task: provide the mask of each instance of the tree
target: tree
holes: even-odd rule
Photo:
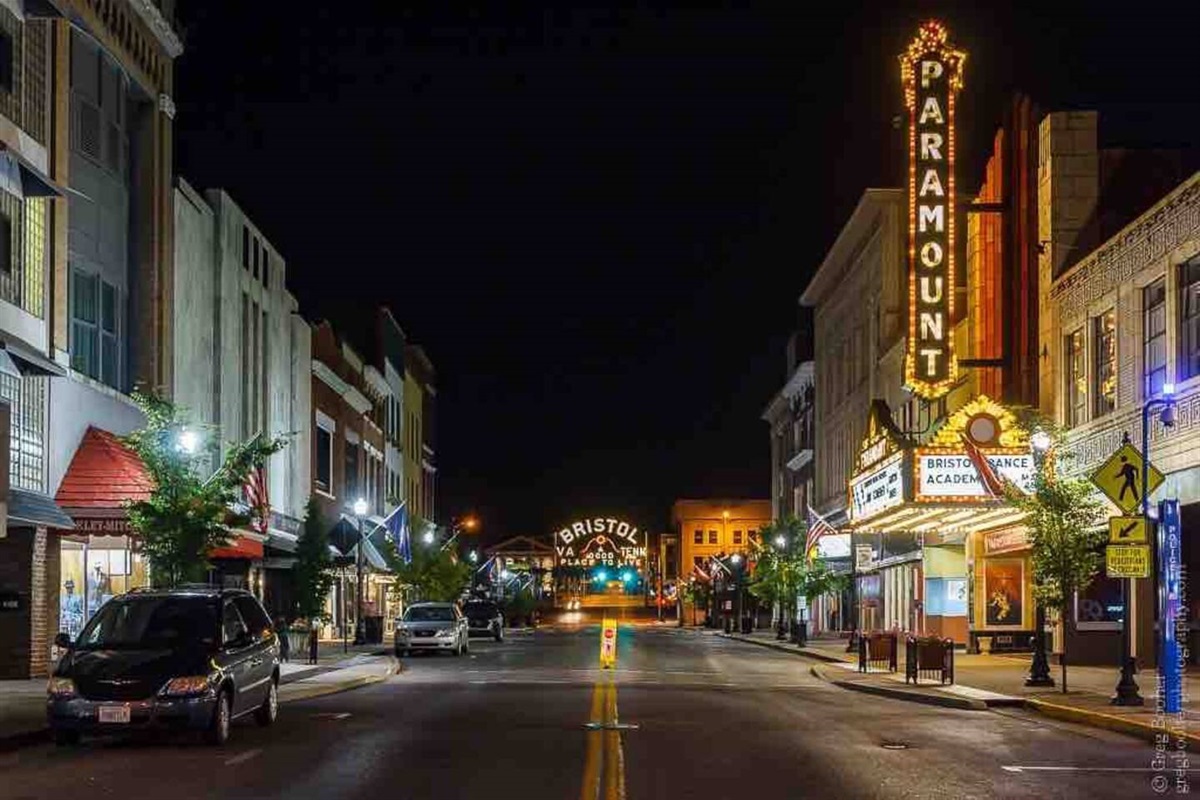
[[[694,579],[691,579],[680,586],[679,595],[682,602],[690,603],[693,608],[693,624],[696,624],[696,618],[697,608],[702,607],[707,609],[711,595],[711,587],[708,583]],[[680,624],[682,627],[682,605],[680,611]]]
[[[206,479],[204,475],[209,465],[219,457],[219,443],[213,435],[198,437],[197,426],[189,426],[183,411],[158,394],[135,392],[133,398],[147,417],[145,425],[122,440],[138,454],[155,486],[148,499],[127,504],[130,527],[137,535],[150,570],[150,577],[155,586],[174,586],[182,582],[203,580],[208,568],[208,553],[229,543],[232,527],[248,524],[250,516],[233,511],[251,471],[263,466],[271,455],[286,446],[287,437],[256,436],[249,441],[233,444],[215,472]]]
[[[296,617],[308,620],[312,624],[325,617],[325,601],[336,579],[333,570],[335,565],[329,551],[329,535],[328,528],[321,516],[318,504],[311,496],[307,504],[302,530],[297,542],[296,561],[292,571],[293,591],[293,612]]]
[[[450,602],[457,600],[469,583],[473,567],[470,563],[461,561],[448,549],[443,549],[435,543],[429,544],[420,543],[412,549],[412,560],[406,564],[389,540],[380,548],[395,578],[393,584],[394,589],[407,593],[408,598],[415,601]]]
[[[1067,693],[1067,636],[1070,620],[1069,605],[1075,593],[1087,590],[1103,563],[1102,549],[1108,534],[1101,526],[1105,507],[1090,482],[1084,479],[1056,475],[1052,463],[1046,463],[1035,475],[1031,491],[1027,494],[1014,486],[1006,485],[1007,498],[1012,505],[1024,511],[1031,552],[1035,600],[1047,610],[1058,612],[1063,625],[1063,648],[1060,658],[1063,692]]]

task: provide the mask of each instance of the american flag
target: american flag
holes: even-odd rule
[[[267,536],[270,516],[270,506],[264,467],[254,467],[250,472],[244,487],[246,502],[250,509],[251,519],[250,525],[253,530],[262,535]]]
[[[807,533],[805,545],[805,556],[811,560],[813,552],[822,536],[836,534],[837,530],[812,508],[808,506],[807,513]]]
[[[1005,492],[1004,479],[997,474],[986,457],[972,440],[964,434],[961,437],[968,456],[979,475],[985,494],[994,499],[999,499],[1003,497]]]

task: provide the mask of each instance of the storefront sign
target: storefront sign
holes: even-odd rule
[[[646,537],[637,527],[617,518],[601,518],[597,517],[578,521],[557,531],[555,535],[556,560],[560,566],[578,566],[585,567],[604,566],[609,567],[632,566],[640,569],[646,557]]]
[[[1026,549],[1029,545],[1027,531],[1023,528],[1014,528],[1004,530],[994,531],[986,533],[983,538],[985,555],[990,555]]]
[[[850,544],[851,534],[830,534],[822,536],[818,539],[817,548],[818,557],[823,559],[838,558],[848,558],[850,554]]]
[[[133,531],[127,518],[89,518],[73,517],[75,524],[74,533],[82,534],[127,535]]]
[[[851,502],[850,514],[851,519],[858,520],[867,518],[902,503],[904,499],[903,484],[903,453],[898,453],[881,466],[869,473],[855,477],[850,484]]]
[[[916,478],[918,499],[945,498],[983,498],[989,496],[975,466],[967,455],[948,452],[926,452],[916,454]],[[1025,452],[1013,454],[987,454],[986,459],[998,476],[1012,483],[1024,491],[1031,491],[1036,472],[1032,453]]]
[[[1149,576],[1150,557],[1148,545],[1107,545],[1105,563],[1107,576],[1111,578],[1145,578]]]
[[[900,60],[909,125],[909,328],[905,366],[906,384],[916,393],[927,398],[939,398],[948,392],[957,376],[951,327],[956,283],[955,260],[955,100],[962,83],[962,66],[966,54],[949,46],[946,27],[934,20],[923,25]]]

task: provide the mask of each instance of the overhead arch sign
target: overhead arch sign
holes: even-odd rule
[[[577,520],[555,532],[556,560],[560,566],[573,566],[588,567],[607,566],[611,567],[630,566],[641,568],[645,561],[647,552],[646,535],[636,526],[622,519],[613,517],[594,517]]]

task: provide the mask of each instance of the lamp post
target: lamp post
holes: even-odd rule
[[[786,604],[781,592],[776,601],[777,611],[776,637],[777,641],[786,641],[787,637],[786,618]],[[783,584],[779,577],[779,565],[786,554],[787,540],[782,534],[777,536],[774,543],[779,553],[776,557],[775,580],[778,586]]]
[[[1122,706],[1141,706],[1145,703],[1135,679],[1136,661],[1132,654],[1132,639],[1131,635],[1132,619],[1131,608],[1134,589],[1134,579],[1128,578],[1122,582],[1124,593],[1122,635],[1121,674],[1110,704]],[[1154,409],[1161,409],[1160,420],[1164,427],[1173,427],[1175,420],[1176,401],[1174,397],[1175,388],[1173,383],[1164,383],[1161,397],[1147,399],[1142,406],[1142,446],[1143,466],[1141,472],[1141,490],[1140,499],[1146,530],[1150,529],[1149,471],[1151,463],[1150,454],[1150,420]]]
[[[1034,651],[1029,674],[1024,686],[1033,687],[1053,687],[1055,683],[1050,673],[1044,638],[1046,617],[1043,604],[1039,602],[1035,604],[1035,616]],[[1037,469],[1046,480],[1053,480],[1053,464],[1051,451],[1052,441],[1046,431],[1038,430],[1030,438],[1030,443],[1033,450]]]
[[[368,505],[365,499],[360,497],[353,503],[353,511],[356,518],[359,537],[356,556],[356,610],[355,645],[361,645],[366,643],[365,628],[365,620],[363,616],[364,595],[363,576],[364,554],[363,517],[368,513]]]

